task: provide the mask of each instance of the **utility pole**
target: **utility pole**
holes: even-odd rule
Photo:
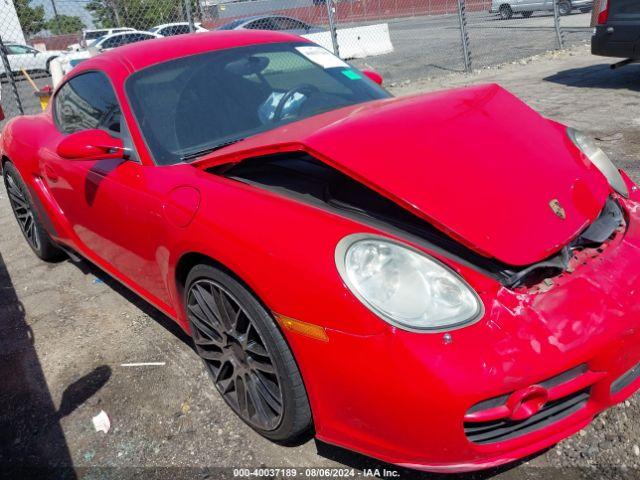
[[[51,0],[51,4],[53,12],[53,17],[55,21],[55,22],[58,26],[58,30],[60,26],[59,23],[57,7],[55,1],[56,0]]]

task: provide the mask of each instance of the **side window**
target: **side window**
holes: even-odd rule
[[[73,133],[82,130],[99,128],[107,131],[114,136],[119,136],[120,130],[120,108],[110,83],[104,74],[97,72],[90,72],[76,76],[63,85],[56,94],[54,102],[54,117],[59,130],[65,133]]]
[[[189,25],[178,25],[174,27],[174,31],[173,33],[174,35],[185,34],[190,33],[190,30]]]
[[[280,17],[275,18],[276,24],[278,26],[278,30],[306,30],[306,25],[303,23],[291,18]]]
[[[277,28],[271,20],[270,18],[263,18],[256,20],[247,24],[245,28],[249,29],[264,30],[277,30]]]
[[[120,45],[119,41],[120,42],[122,38],[122,36],[118,35],[120,36],[112,37],[107,39],[101,44],[101,48],[105,49],[114,48]]]
[[[13,55],[22,54],[27,54],[32,53],[31,49],[25,46],[17,45],[8,45],[7,48],[9,54],[15,54]]]

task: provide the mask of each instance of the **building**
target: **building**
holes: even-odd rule
[[[13,42],[22,44],[26,43],[24,34],[18,18],[13,0],[0,0],[0,36],[4,42]]]

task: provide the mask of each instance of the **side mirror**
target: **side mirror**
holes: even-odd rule
[[[363,73],[365,75],[370,79],[379,85],[382,85],[383,81],[383,80],[382,76],[378,73],[372,70],[364,70]]]
[[[79,131],[66,136],[58,145],[56,150],[58,155],[63,158],[71,160],[88,160],[101,159],[128,158],[130,151],[124,147],[122,140],[113,137],[103,130],[96,129]]]

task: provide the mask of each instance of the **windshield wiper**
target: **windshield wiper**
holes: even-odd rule
[[[186,162],[193,160],[210,153],[223,148],[239,142],[244,140],[244,136],[243,138],[238,138],[223,142],[219,144],[197,151],[186,154],[180,157],[181,161]]]

